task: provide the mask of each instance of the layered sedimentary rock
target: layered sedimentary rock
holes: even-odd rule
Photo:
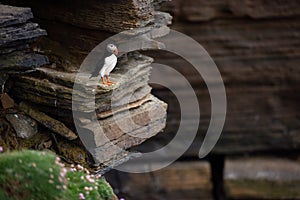
[[[87,54],[98,44],[109,37],[117,33],[127,30],[133,30],[130,34],[143,35],[140,40],[150,39],[167,34],[169,30],[166,25],[170,23],[171,17],[169,14],[156,11],[154,7],[162,1],[133,1],[129,0],[115,1],[103,1],[99,2],[94,0],[84,1],[72,1],[66,0],[58,2],[40,2],[36,0],[26,1],[27,2],[15,0],[13,1],[4,1],[5,3],[12,4],[19,6],[31,6],[36,19],[42,27],[46,29],[48,33],[48,37],[40,40],[36,45],[38,49],[42,49],[49,59],[56,63],[56,68],[61,68],[65,71],[73,72],[76,71]]]
[[[19,104],[19,109],[50,130],[53,144],[52,149],[56,151],[69,162],[74,162],[94,164],[98,170],[102,171],[125,161],[131,157],[138,156],[138,153],[131,153],[125,150],[139,144],[160,132],[164,128],[166,119],[166,104],[150,94],[151,88],[148,84],[153,59],[131,51],[164,48],[164,44],[158,42],[154,39],[169,34],[170,15],[166,13],[155,11],[158,2],[146,1],[120,1],[112,2],[108,1],[100,2],[96,1],[84,2],[76,1],[70,6],[68,1],[54,2],[22,1],[10,1],[6,3],[22,6],[31,6],[36,21],[47,30],[48,36],[40,39],[31,45],[34,49],[48,56],[50,64],[22,74],[11,74],[7,83],[10,87],[10,94]],[[111,40],[118,46],[121,55],[117,66],[110,76],[116,84],[109,86],[100,83],[99,77],[90,77],[100,62],[106,47],[99,48],[91,53],[93,57],[84,70],[80,69],[82,61],[94,47],[113,34],[124,30],[128,30]],[[30,25],[23,29],[35,37],[36,31]],[[18,27],[10,26],[11,32],[18,32]],[[20,40],[22,34],[16,34],[15,40]],[[19,17],[23,18],[26,13],[32,14],[27,10]],[[92,155],[93,163],[88,158],[90,153]],[[24,44],[32,41],[27,39]],[[26,19],[17,19],[16,21],[22,21]],[[18,55],[21,59],[26,56]],[[45,145],[50,144],[47,139]],[[84,152],[85,148],[89,154]],[[75,91],[73,87],[75,83]]]
[[[75,81],[76,73],[62,72],[47,68],[39,68],[35,71],[21,75],[15,76],[16,83],[10,93],[17,99],[28,101],[32,103],[39,104],[40,109],[59,119],[66,124],[73,126],[73,120],[76,120],[77,126],[81,129],[78,133],[82,142],[92,155],[97,163],[106,164],[110,165],[120,159],[124,159],[124,155],[120,156],[124,149],[137,145],[161,131],[165,127],[166,113],[166,104],[149,94],[151,89],[148,83],[151,68],[150,66],[152,59],[148,57],[134,54],[128,58],[126,63],[119,65],[118,69],[111,75],[111,79],[117,83],[112,86],[107,86],[99,83],[99,78],[90,78],[88,73],[76,78],[78,90],[73,90],[73,86]],[[72,112],[76,112],[76,116],[72,120]],[[118,146],[119,151],[114,150],[114,146]],[[31,108],[25,108],[24,112]],[[20,105],[21,109],[25,107]]]
[[[78,0],[74,1],[69,1],[69,0],[57,2],[46,2],[42,3],[38,1],[32,0],[25,2],[16,0],[14,1],[8,1],[11,3],[25,6],[30,6],[33,10],[35,16],[42,19],[59,21],[86,29],[90,29],[105,30],[111,32],[120,32],[132,28],[144,27],[153,21],[153,11],[154,13],[153,1],[144,0],[138,1],[125,0],[110,2],[112,1],[101,1],[100,3],[96,0],[91,0],[84,2]]]
[[[236,1],[204,1],[200,0],[194,1],[187,1],[175,0],[163,9],[167,11],[174,13],[174,22],[172,28],[187,34],[201,44],[210,54],[220,70],[226,88],[227,98],[227,110],[225,126],[220,139],[213,151],[215,153],[236,154],[282,150],[291,151],[298,151],[300,146],[299,133],[300,135],[299,106],[300,48],[300,30],[299,1],[265,1],[261,0],[253,1],[248,0]],[[157,62],[165,63],[172,66],[185,75],[194,87],[200,103],[201,121],[197,142],[201,141],[207,129],[211,113],[210,107],[211,105],[209,96],[203,80],[195,71],[191,65],[182,59],[169,54],[159,55],[155,54]],[[162,87],[154,93],[168,102],[170,108],[168,115],[169,121],[166,129],[168,133],[176,132],[181,120],[177,102],[173,101],[174,96]],[[192,156],[197,156],[200,144],[194,143],[187,155]],[[190,117],[185,119],[187,123],[195,121],[193,113],[190,113]],[[170,77],[166,77],[176,84],[177,89],[185,88]],[[166,138],[162,138],[160,142],[165,144],[171,134],[165,134]],[[188,48],[177,39],[179,48]],[[193,49],[189,49],[192,55],[197,55]],[[185,131],[189,133],[189,127],[183,127]],[[157,140],[151,146],[158,144]],[[218,92],[217,86],[214,91]]]
[[[176,0],[170,3],[169,3],[164,6],[167,11],[174,13],[174,17],[182,21],[197,22],[201,22],[210,21],[216,19],[231,19],[245,17],[250,17],[254,19],[266,19],[292,17],[299,16],[300,14],[298,7],[299,7],[299,1],[290,1],[286,0],[276,1],[271,2],[266,0],[257,0],[253,1],[249,0],[243,0],[239,1],[233,0],[223,0],[203,1],[201,0],[189,1]]]
[[[40,29],[38,24],[28,21],[33,18],[30,8],[19,8],[0,4],[0,11],[1,9],[0,18],[0,70],[10,71],[19,70],[25,70],[43,65],[48,63],[48,59],[43,55],[36,53],[29,48],[29,44],[41,36],[46,35],[46,30]]]
[[[35,71],[14,77],[16,81],[15,86],[12,90],[12,94],[17,97],[38,103],[39,104],[52,107],[58,109],[72,110],[72,102],[75,109],[79,111],[91,112],[95,110],[101,112],[110,110],[110,102],[113,97],[115,102],[117,102],[130,98],[129,104],[130,103],[138,100],[149,94],[151,89],[147,84],[150,74],[150,65],[153,60],[149,57],[143,56],[137,60],[135,56],[129,58],[128,62],[118,66],[114,73],[111,75],[111,79],[117,82],[117,84],[112,86],[103,85],[99,83],[99,78],[95,77],[91,78],[89,74],[85,74],[77,79],[80,88],[74,95],[72,100],[73,88],[77,73],[63,72],[47,68],[39,68]],[[95,105],[90,103],[93,97]],[[24,89],[29,92],[24,93]]]

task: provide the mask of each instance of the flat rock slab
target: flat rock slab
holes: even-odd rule
[[[111,74],[111,80],[117,83],[111,86],[103,85],[98,77],[90,78],[90,74],[86,73],[75,73],[63,72],[48,68],[39,68],[35,71],[29,73],[16,75],[14,77],[14,86],[11,91],[15,98],[37,104],[35,108],[27,104],[21,103],[19,107],[32,117],[50,129],[68,138],[68,131],[62,131],[60,122],[54,119],[50,119],[46,113],[52,116],[56,116],[65,124],[73,127],[76,121],[77,134],[84,146],[93,157],[100,170],[105,170],[125,161],[135,155],[138,155],[124,150],[137,145],[138,145],[157,134],[165,127],[167,105],[150,94],[151,88],[148,84],[151,68],[152,58],[138,54],[133,54],[128,57],[128,62],[119,64],[115,70]],[[76,79],[76,89],[72,89]]]
[[[12,4],[19,6],[31,6],[35,14],[38,18],[53,21],[57,21],[70,24],[77,27],[96,30],[103,30],[111,32],[120,32],[127,29],[145,26],[154,20],[153,14],[154,8],[153,1],[144,0],[136,1],[131,0],[109,1],[102,1],[100,2],[96,0],[79,1],[75,1],[71,3],[65,0],[54,3],[52,2],[41,2],[37,0],[22,1],[16,0],[5,0],[1,2]]]
[[[38,110],[38,109],[31,105],[25,102],[21,102],[19,105],[20,110],[21,110],[31,117],[36,120],[43,125],[53,131],[57,133],[70,140],[73,140],[77,138],[77,135],[62,123],[55,119]]]
[[[117,66],[117,68],[111,75],[111,80],[117,83],[112,86],[103,85],[100,81],[100,77],[89,78],[91,74],[82,74],[62,72],[47,68],[40,68],[35,72],[15,76],[15,84],[12,89],[12,93],[16,98],[41,104],[50,107],[69,110],[75,110],[87,113],[95,111],[100,112],[110,110],[112,104],[116,106],[124,105],[138,100],[150,93],[151,89],[148,85],[149,78],[151,69],[150,65],[153,60],[152,58],[146,56],[142,56],[137,59],[134,57],[129,59],[127,63]],[[72,89],[76,78],[76,90]],[[26,89],[27,93],[23,93]]]
[[[93,156],[96,163],[105,163],[114,160],[117,155],[125,151],[123,150],[137,145],[152,137],[161,131],[165,126],[167,105],[163,102],[151,95],[150,95],[148,100],[141,105],[133,109],[116,113],[113,115],[104,119],[94,121],[81,126],[82,129],[78,133],[85,146]]]
[[[46,35],[46,31],[42,29],[40,29],[38,24],[30,22],[21,25],[5,27],[0,28],[0,34],[1,38],[0,43],[0,47],[3,48],[9,46],[16,46],[16,44],[26,41],[26,40],[31,41],[35,38]]]
[[[18,51],[5,55],[0,55],[0,70],[10,71],[14,71],[18,70],[23,71],[29,70],[43,65],[49,64],[49,61],[47,57],[43,55],[37,53],[29,52]]]
[[[8,114],[7,113],[6,118],[12,125],[18,137],[23,138],[30,138],[36,134],[37,134],[38,130],[37,122],[29,117],[23,114]]]
[[[28,20],[32,18],[33,18],[33,16],[30,8],[17,7],[6,5],[4,5],[0,4],[0,11],[1,9],[0,16],[0,27],[8,26],[18,24],[24,23]]]
[[[39,37],[47,35],[46,31],[40,28],[37,23],[29,22],[29,19],[33,18],[33,16],[30,8],[26,8],[9,6],[0,4],[0,11],[1,9],[0,18],[0,71],[5,73],[9,72],[24,71],[47,64],[49,64],[48,58],[45,56],[35,52],[30,48],[30,44],[35,41]]]

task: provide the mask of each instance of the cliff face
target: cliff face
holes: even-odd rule
[[[280,150],[298,150],[300,146],[299,133],[300,128],[299,113],[299,84],[300,70],[299,66],[300,50],[300,24],[299,1],[266,1],[260,0],[252,1],[248,0],[234,1],[207,1],[197,0],[189,1],[175,0],[165,5],[163,9],[173,14],[174,18],[172,28],[190,36],[202,45],[212,57],[219,69],[226,87],[227,99],[228,106],[225,126],[220,139],[213,152],[230,154]],[[193,156],[197,155],[199,147],[199,142],[205,133],[211,113],[209,95],[202,79],[192,68],[189,64],[182,59],[169,54],[154,54],[157,62],[165,63],[175,68],[187,77],[195,89],[200,103],[201,120],[198,138],[187,154]],[[166,90],[160,88],[154,93],[169,102],[169,107],[167,132],[175,132],[180,120],[177,102],[172,100],[174,96]],[[166,133],[166,138],[156,139],[163,141],[170,141]],[[190,118],[185,120],[193,120],[193,113]],[[178,48],[185,48],[184,44]],[[179,82],[176,87],[180,88]],[[186,132],[190,131],[187,126]]]
[[[42,130],[46,127],[46,143],[42,143],[45,147],[54,150],[69,162],[73,162],[93,165],[101,172],[125,161],[136,154],[132,155],[124,149],[138,145],[161,131],[165,125],[167,105],[150,94],[151,88],[148,84],[153,59],[135,52],[130,51],[162,48],[162,44],[154,40],[169,33],[167,26],[171,18],[167,13],[156,12],[154,9],[157,2],[147,1],[91,1],[87,2],[77,1],[71,3],[67,0],[58,2],[20,1],[9,1],[5,3],[21,6],[28,6],[32,8],[36,21],[47,30],[48,36],[41,38],[28,48],[31,39],[46,33],[35,24],[30,23],[24,28],[11,22],[22,23],[26,22],[28,18],[32,18],[31,9],[2,6],[14,10],[7,10],[7,20],[4,12],[3,23],[6,26],[2,29],[9,34],[9,42],[5,37],[0,39],[0,44],[8,46],[7,51],[13,46],[7,44],[21,41],[29,50],[33,48],[48,56],[49,63],[40,63],[42,67],[22,73],[11,73],[7,82],[7,92],[19,105],[12,112],[18,115],[21,114],[32,119],[40,125]],[[123,56],[119,58],[118,65],[110,77],[116,84],[111,86],[103,85],[99,82],[99,77],[90,77],[100,62],[105,50],[105,45],[93,51],[86,69],[78,71],[84,59],[93,48],[108,37],[121,30],[128,30],[122,37],[118,37],[111,42],[115,43]],[[134,48],[128,47],[128,42],[121,39],[130,37]],[[1,142],[6,149],[11,147],[4,138]],[[20,11],[13,19],[9,19],[16,11]],[[30,56],[29,61],[34,62],[35,58]],[[3,66],[8,67],[12,62],[10,61]],[[5,119],[1,119],[5,124],[9,124]],[[74,83],[78,90],[73,90]],[[72,115],[72,111],[76,112],[76,116]],[[15,65],[20,68],[20,63]]]
[[[31,0],[25,2],[17,0],[12,1],[8,1],[12,4],[24,5],[28,5],[32,8],[34,16],[40,19],[61,22],[85,29],[96,30],[101,30],[109,32],[119,32],[133,28],[138,28],[143,27],[154,21],[153,15],[154,9],[154,2],[145,0],[134,1],[128,0],[123,0],[113,1],[105,0],[100,3],[96,0],[81,1],[79,0],[72,1],[68,0],[53,2],[42,2]]]
[[[10,71],[19,70],[23,71],[32,68],[47,64],[48,60],[45,56],[35,52],[29,48],[30,43],[31,43],[41,36],[46,35],[46,30],[40,29],[38,24],[28,21],[33,18],[30,8],[18,8],[10,6],[2,5],[0,4],[1,11],[0,16],[0,69],[2,76],[4,73],[4,71]]]
[[[166,13],[155,12],[155,8],[162,0],[154,1],[143,0],[139,1],[126,0],[116,1],[100,1],[95,0],[81,1],[71,1],[67,0],[55,2],[48,1],[44,2],[40,2],[35,0],[25,1],[14,0],[12,1],[3,1],[3,3],[11,4],[19,6],[27,6],[31,7],[36,20],[48,33],[48,37],[40,40],[36,45],[38,48],[43,49],[44,54],[48,56],[50,60],[56,64],[56,68],[71,72],[75,72],[79,67],[83,60],[92,49],[101,42],[113,35],[122,31],[133,29],[140,29],[134,34],[139,35],[143,34],[145,38],[140,38],[139,40],[151,39],[150,33],[152,36],[158,35],[162,36],[168,33],[168,29],[165,24],[170,22],[171,16]],[[160,16],[167,21],[160,22],[157,20]]]
[[[226,153],[230,154],[259,151],[280,150],[295,150],[299,148],[299,97],[299,28],[299,18],[298,1],[275,1],[271,2],[262,0],[252,1],[248,0],[236,1],[232,0],[222,1],[186,1],[177,0],[167,4],[162,9],[174,14],[174,23],[172,27],[192,37],[205,47],[218,66],[226,87],[228,107],[227,117],[224,131],[219,142],[214,151],[218,153]],[[93,47],[116,32],[126,29],[137,28],[132,32],[135,36],[136,41],[142,40],[151,41],[152,46],[143,46],[143,42],[137,44],[139,49],[161,49],[161,44],[155,41],[155,37],[163,36],[169,31],[166,25],[170,22],[171,18],[168,14],[155,11],[156,2],[131,1],[126,4],[122,1],[116,1],[112,2],[104,1],[100,4],[92,0],[86,2],[76,1],[70,6],[68,1],[53,2],[23,1],[14,0],[9,2],[16,5],[26,5],[32,7],[37,20],[50,35],[39,40],[35,45],[48,56],[52,64],[50,68],[43,68],[29,74],[15,77],[18,82],[11,94],[23,100],[36,101],[46,113],[57,117],[66,123],[71,120],[65,117],[70,113],[70,88],[74,81],[74,74],[78,69],[83,59]],[[150,53],[160,62],[168,64],[177,69],[186,76],[196,90],[200,105],[202,117],[198,137],[202,138],[206,130],[210,116],[210,100],[203,81],[190,67],[185,61],[173,55]],[[181,116],[177,109],[177,102],[173,100],[173,95],[160,87],[156,87],[155,94],[169,101],[169,120],[167,133],[175,133]],[[148,79],[147,70],[143,69],[144,74],[140,75],[141,81],[131,82],[138,87],[137,99],[133,99],[131,103],[146,97],[151,88],[146,84]],[[96,99],[96,104],[99,112],[107,112],[108,104],[102,104],[107,101],[99,95]],[[117,68],[122,69],[129,60],[136,59],[136,55],[129,55]],[[195,143],[191,148],[190,155],[195,155],[200,145]],[[144,62],[151,63],[147,57],[142,57]],[[162,141],[167,141],[171,138],[166,136]],[[174,82],[175,86],[180,87],[180,83]],[[193,112],[189,118],[184,120],[193,119]],[[31,92],[23,93],[24,88]],[[181,41],[173,41],[179,45]],[[140,67],[135,63],[136,70]],[[185,126],[187,134],[189,128]],[[107,116],[102,113],[98,116]],[[91,65],[91,70],[96,66]],[[33,85],[36,81],[40,84]],[[45,12],[45,8],[51,8]],[[58,105],[62,110],[58,110]]]

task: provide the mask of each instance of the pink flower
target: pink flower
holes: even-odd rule
[[[84,200],[85,198],[83,193],[79,193],[79,200]]]
[[[126,200],[124,198],[120,198],[120,200]]]
[[[3,151],[3,147],[1,145],[0,147],[0,153],[4,152]]]

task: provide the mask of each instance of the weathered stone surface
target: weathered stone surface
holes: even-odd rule
[[[0,70],[10,71],[14,71],[18,70],[23,71],[29,70],[43,65],[49,64],[49,61],[47,57],[43,55],[31,52],[28,52],[16,51],[6,55],[0,55]]]
[[[33,16],[30,8],[15,7],[7,5],[4,5],[0,4],[0,11],[1,9],[0,18],[0,27],[9,26],[17,24],[22,24],[26,22],[28,20],[32,18],[33,18]]]
[[[38,130],[37,122],[29,117],[25,115],[21,114],[8,114],[7,113],[6,118],[12,125],[18,137],[26,139],[26,138],[30,138],[36,134],[37,134]]]
[[[0,49],[5,48],[11,46],[16,46],[25,42],[26,44],[26,40],[30,42],[31,41],[36,38],[41,36],[46,35],[46,31],[42,29],[40,29],[38,24],[29,22],[21,25],[5,27],[1,27],[0,30],[0,37],[1,35],[0,44]]]
[[[267,0],[255,0],[257,1],[245,0],[238,1],[232,0],[228,0],[229,5],[230,9],[233,13],[234,14],[238,16],[249,16],[256,19],[284,17],[300,16],[300,13],[299,9],[300,3],[299,1],[291,1],[287,0],[273,1],[271,2]]]
[[[170,9],[174,13],[174,17],[179,20],[186,20],[194,22],[201,21],[208,21],[215,18],[226,17],[226,15],[230,12],[226,11],[228,10],[227,6],[228,4],[227,0],[221,0],[205,1],[201,0],[187,1],[182,1],[176,0],[178,1],[174,1],[168,5],[165,5],[165,7],[168,7],[168,11]]]
[[[128,55],[128,61],[119,63],[116,69],[110,75],[112,81],[117,83],[112,86],[103,85],[97,77],[90,78],[90,73],[78,73],[63,72],[48,68],[39,68],[35,71],[24,74],[14,75],[15,82],[11,92],[16,99],[28,101],[39,104],[38,108],[52,116],[57,116],[59,120],[73,127],[76,119],[78,134],[85,147],[92,155],[97,164],[106,167],[100,167],[100,171],[111,167],[118,163],[125,161],[132,155],[128,152],[124,154],[123,150],[139,144],[160,132],[165,127],[166,113],[166,104],[150,95],[151,88],[148,84],[150,74],[152,58],[135,53]],[[35,109],[30,108],[22,103],[19,107],[36,120],[45,118],[45,116]],[[51,130],[62,133],[63,132],[59,129],[46,126]],[[73,86],[76,78],[77,90],[73,90]],[[77,117],[73,119],[72,112],[77,112]],[[106,141],[102,138],[106,136],[111,143]],[[33,110],[33,113],[28,113],[28,110]],[[100,133],[104,130],[104,136]],[[45,122],[39,121],[43,125]],[[102,130],[99,129],[99,123]],[[46,120],[47,123],[51,120]]]
[[[35,72],[25,74],[16,76],[16,81],[15,86],[12,90],[13,95],[17,98],[34,102],[55,108],[72,110],[72,100],[74,104],[73,108],[86,113],[94,111],[95,109],[99,112],[110,110],[111,105],[111,100],[113,99],[114,103],[125,104],[135,101],[144,97],[150,92],[151,88],[146,85],[149,78],[152,59],[149,57],[143,56],[138,59],[130,58],[128,62],[118,66],[114,73],[111,74],[111,80],[117,82],[114,86],[107,86],[99,83],[99,77],[89,78],[91,74],[83,74],[78,77],[77,81],[79,90],[72,91],[76,75],[76,73],[72,73],[62,72],[47,68],[40,68]],[[73,91],[74,93],[73,100],[72,97]],[[25,90],[27,91],[26,93],[22,92]]]
[[[164,5],[164,10],[174,13],[175,18],[179,20],[186,20],[192,22],[203,22],[212,20],[217,19],[226,19],[244,17],[250,17],[256,19],[277,18],[281,18],[299,16],[300,12],[298,8],[300,5],[299,1],[279,0],[281,1],[255,0],[256,1],[248,0],[214,0],[210,1],[198,0],[175,0],[171,2]]]
[[[89,132],[94,135],[92,142],[90,138],[82,136],[81,139],[86,145],[94,157],[96,162],[103,163],[108,162],[126,149],[139,144],[155,135],[165,127],[166,111],[167,105],[153,96],[150,96],[147,102],[133,109],[116,113],[113,115],[104,119],[83,125],[82,128],[86,130],[82,132]]]
[[[300,49],[299,15],[296,9],[298,1],[230,1],[230,5],[225,1],[186,1],[176,0],[164,9],[175,14],[172,28],[189,35],[205,48],[212,57],[219,69],[226,87],[227,105],[226,122],[220,139],[212,152],[217,154],[238,155],[246,153],[269,152],[279,151],[294,152],[299,151],[300,143],[299,134],[300,127],[299,114],[300,109],[299,105]],[[211,117],[211,107],[210,98],[202,78],[192,66],[184,60],[171,54],[158,54],[154,52],[148,55],[156,58],[156,63],[163,63],[173,67],[181,73],[190,81],[196,92],[200,104],[201,116],[199,131],[195,141],[186,155],[190,157],[197,157],[205,134]],[[178,103],[170,92],[162,87],[155,87],[152,93],[169,103],[167,126],[165,130],[166,134],[158,136],[145,143],[145,150],[160,148],[164,144],[168,143],[175,134],[180,123],[191,124],[196,121],[194,113],[190,112],[188,117],[182,120]],[[173,44],[178,44],[178,48],[184,48],[192,56],[196,57],[198,52],[176,39]],[[170,76],[163,77],[174,84],[175,88],[184,94],[185,85],[180,83]],[[182,127],[186,133],[191,132],[190,126]],[[232,7],[236,4],[236,12],[231,12]],[[241,5],[245,3],[250,3],[250,7]],[[217,79],[212,79],[213,83],[218,83]],[[188,109],[192,111],[193,107],[191,105]],[[214,91],[219,91],[216,85]],[[244,14],[234,13],[240,11]],[[159,76],[157,73],[152,76]],[[291,7],[295,8],[283,10]]]
[[[73,72],[77,71],[81,63],[91,50],[104,40],[111,36],[109,33],[97,30],[91,30],[75,27],[68,24],[62,24],[46,21],[42,21],[43,25],[47,28],[51,40],[40,40],[38,44],[39,48],[44,49],[46,48],[45,53],[50,59],[55,62],[58,69],[62,67],[64,71]],[[154,15],[157,19],[155,24],[144,27],[129,30],[115,38],[113,42],[118,46],[120,55],[130,52],[130,47],[134,47],[135,50],[162,49],[164,48],[163,44],[156,41],[155,38],[164,36],[169,33],[169,29],[166,25],[170,22],[171,18],[169,14],[155,12]],[[72,31],[72,34],[67,34]]]
[[[55,3],[41,3],[35,0],[26,1],[26,2],[15,0],[6,3],[22,6],[30,6],[39,22],[40,25],[48,31],[48,38],[39,40],[36,45],[38,49],[43,49],[44,52],[55,65],[57,69],[63,69],[64,71],[73,72],[77,71],[80,65],[89,52],[97,45],[115,33],[128,30],[128,35],[135,36],[130,42],[135,44],[139,50],[154,49],[161,49],[162,45],[154,40],[154,38],[161,37],[169,33],[169,28],[166,26],[171,23],[172,17],[166,13],[155,11],[153,4],[157,4],[161,1],[138,1],[126,0],[110,2],[100,2],[93,0],[89,0],[89,2],[84,2],[78,1],[72,2],[72,6],[65,7],[64,5],[69,3],[68,0]],[[114,41],[118,46],[122,46],[123,41]],[[121,53],[127,53],[125,48]]]
[[[29,45],[37,38],[41,36],[46,35],[46,30],[40,29],[38,24],[27,21],[33,17],[30,8],[21,8],[9,6],[4,5],[0,4],[0,11],[1,9],[0,18],[0,71],[12,71],[27,70],[39,66],[43,65],[48,64],[48,58],[45,56],[40,54],[36,54],[30,49]]]
[[[14,106],[14,101],[7,93],[3,93],[1,94],[0,95],[0,99],[3,109],[7,109],[15,107]]]
[[[226,88],[227,99],[228,103],[226,121],[223,131],[219,140],[212,152],[217,154],[238,155],[246,153],[281,151],[298,151],[300,144],[299,132],[300,128],[298,100],[299,98],[299,89],[298,85],[288,86],[271,86],[257,87],[259,86],[237,88],[232,86]],[[179,124],[193,124],[196,120],[195,115],[192,111],[194,107],[191,105],[188,109],[190,111],[184,119],[181,118],[178,102],[173,100],[174,95],[164,90],[154,90],[153,93],[161,99],[168,103],[168,118],[167,125],[164,131],[167,134],[162,134],[145,142],[144,150],[149,152],[149,149],[157,149],[171,140],[170,136],[177,132]],[[202,143],[210,121],[211,111],[210,97],[206,90],[202,88],[196,88],[196,90],[200,106],[201,114],[199,129],[195,141],[184,155],[191,157],[195,157],[199,152],[199,148]],[[180,128],[186,135],[182,136],[178,144],[185,140],[185,136],[191,133],[191,129],[188,125]],[[179,93],[184,95],[184,88]],[[187,100],[192,97],[186,96]],[[173,152],[176,152],[176,146]]]
[[[78,27],[88,29],[94,29],[103,30],[111,32],[119,32],[127,29],[141,27],[153,22],[153,11],[154,13],[153,1],[144,0],[136,1],[131,0],[109,1],[105,1],[89,0],[84,2],[79,0],[73,1],[71,3],[67,0],[54,3],[52,2],[44,2],[42,3],[36,0],[22,1],[17,0],[11,1],[4,0],[3,3],[13,4],[19,6],[30,6],[32,9],[36,17],[42,19],[53,20],[71,24]]]
[[[5,57],[2,66],[8,68],[31,65],[43,59],[40,53],[46,53],[53,65],[39,68],[22,74],[13,74],[9,82],[12,87],[10,94],[21,102],[19,108],[49,129],[69,139],[75,139],[76,135],[67,128],[64,124],[75,130],[74,120],[79,123],[78,133],[80,140],[72,140],[82,148],[82,142],[87,150],[91,153],[100,171],[104,170],[126,161],[130,158],[139,155],[125,151],[114,151],[116,146],[123,150],[139,144],[162,130],[165,126],[166,114],[166,104],[150,95],[151,88],[148,83],[151,67],[152,58],[128,52],[137,50],[158,49],[163,49],[164,45],[154,39],[168,34],[170,30],[167,25],[171,23],[172,18],[169,14],[153,11],[160,1],[156,2],[144,0],[140,1],[125,0],[112,2],[108,1],[100,2],[92,0],[84,3],[80,1],[72,2],[71,6],[65,7],[66,1],[51,3],[30,0],[26,2],[16,0],[7,2],[16,5],[27,5],[31,7],[39,23],[50,33],[46,39],[40,39],[33,46],[35,51],[39,53],[33,55],[39,57],[34,61],[32,53],[22,50],[30,48],[28,44],[40,34],[38,27],[25,22],[18,25],[19,30],[12,28],[13,35],[3,38],[0,53],[10,55]],[[124,59],[120,58],[115,70],[110,76],[116,84],[112,86],[107,86],[100,83],[99,77],[90,78],[91,74],[98,65],[100,52],[93,58],[87,69],[78,72],[80,65],[88,53],[97,45],[115,32],[124,30],[129,30],[115,41]],[[104,144],[97,126],[98,122],[105,129],[105,133],[114,142]],[[75,152],[69,159],[74,159],[74,162],[81,162],[87,159],[88,155],[80,153],[80,160]],[[86,135],[79,135],[82,128],[90,132]],[[72,112],[79,113],[80,118],[73,119]],[[59,143],[54,140],[52,144],[61,150]],[[12,27],[4,27],[2,31],[6,33]],[[135,123],[129,126],[129,122],[132,117]],[[75,79],[78,90],[73,90]],[[30,32],[33,38],[26,37]],[[28,58],[29,64],[22,60]],[[132,44],[128,50],[128,43]],[[131,37],[130,41],[125,40]]]
[[[38,110],[31,105],[27,103],[23,102],[21,102],[19,106],[20,109],[24,112],[31,117],[36,120],[43,125],[56,133],[61,135],[66,138],[70,140],[73,140],[77,138],[77,135],[72,131],[68,128],[62,123],[54,119]]]

